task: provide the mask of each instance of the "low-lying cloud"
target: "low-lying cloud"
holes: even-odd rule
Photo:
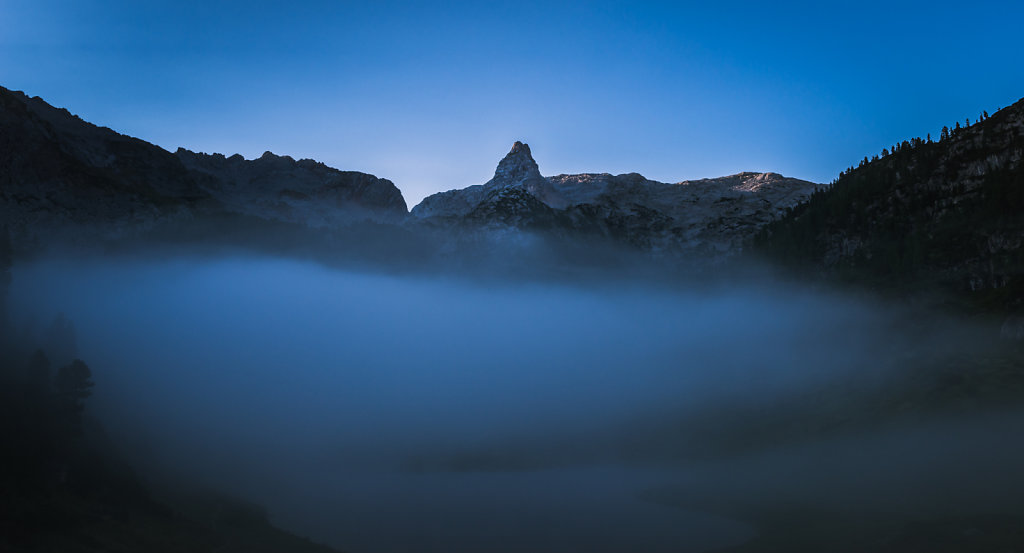
[[[648,551],[698,549],[750,534],[743,525],[638,501],[635,494],[674,480],[662,473],[686,454],[687,444],[653,447],[678,435],[669,431],[707,409],[751,408],[822,389],[879,387],[895,377],[906,355],[947,352],[966,347],[962,328],[922,324],[907,315],[846,298],[784,286],[652,287],[628,279],[575,285],[346,272],[315,264],[268,257],[182,257],[168,260],[40,261],[16,268],[11,298],[15,321],[43,321],[63,312],[76,326],[79,355],[92,366],[97,386],[89,406],[140,465],[191,478],[265,504],[276,520],[313,536],[356,551],[454,550],[500,550],[487,536],[516,534],[508,549],[567,550],[563,525],[580,536],[605,536],[594,550],[629,550],[630,533],[609,535],[647,520]],[[608,493],[617,498],[602,512],[596,506]]]

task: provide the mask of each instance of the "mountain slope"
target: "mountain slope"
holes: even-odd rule
[[[398,221],[405,217],[408,211],[403,195],[391,181],[360,172],[338,170],[310,159],[295,160],[288,156],[277,156],[267,151],[258,159],[246,160],[238,154],[228,157],[218,154],[208,155],[179,148],[175,155],[189,171],[202,189],[231,212],[316,227],[338,226],[355,220]]]
[[[183,224],[198,217],[228,214],[243,215],[265,220],[316,226],[335,226],[363,220],[396,220],[406,216],[406,203],[392,182],[362,173],[338,171],[311,160],[297,160],[266,154],[258,160],[247,161],[238,156],[207,155],[181,150],[175,155],[155,145],[86,122],[64,109],[54,108],[42,100],[0,87],[0,216],[22,243],[31,236],[71,235],[77,237],[91,233],[106,237],[135,233],[170,220]]]
[[[750,234],[809,196],[818,185],[772,173],[741,173],[725,177],[669,184],[650,180],[636,173],[620,175],[600,174],[563,175],[542,177],[527,145],[517,142],[497,167],[494,177],[485,184],[444,192],[427,197],[411,211],[418,221],[433,225],[474,229],[542,231],[582,239],[601,239],[651,252],[713,259],[738,252]]]
[[[830,277],[865,283],[879,288],[900,290],[930,288],[953,293],[975,304],[1001,309],[1015,309],[1024,301],[1024,123],[1024,100],[974,124],[960,128],[959,124],[938,142],[916,139],[902,143],[876,160],[862,162],[860,167],[845,171],[829,188],[817,193],[787,216],[767,226],[754,242],[756,252],[800,271],[813,271]]]
[[[207,204],[209,197],[175,158],[166,152],[152,145],[85,122],[65,110],[54,108],[38,98],[29,98],[22,93],[0,89],[0,216],[16,231],[33,228],[94,224],[108,226],[114,221],[138,223],[170,216],[180,216],[183,212]]]

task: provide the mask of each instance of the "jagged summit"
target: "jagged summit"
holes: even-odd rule
[[[567,207],[568,203],[541,174],[529,146],[521,141],[516,141],[509,152],[498,164],[492,179],[481,185],[475,185],[462,189],[451,190],[431,195],[413,208],[413,215],[421,218],[430,217],[462,217],[469,214],[482,204],[496,201],[508,189],[522,189],[549,206],[557,208]]]
[[[534,159],[528,145],[517,140],[510,151],[499,163],[491,180],[484,184],[484,190],[485,200],[491,198],[509,188],[518,188],[528,192],[549,206],[557,208],[564,208],[569,204],[540,173],[538,165]]]
[[[499,163],[495,171],[492,182],[508,185],[521,183],[531,179],[542,179],[538,165],[533,158],[529,145],[516,140],[509,152]]]
[[[528,156],[531,155],[530,149],[528,144],[522,142],[518,140],[514,142],[512,149],[509,154],[523,153]]]

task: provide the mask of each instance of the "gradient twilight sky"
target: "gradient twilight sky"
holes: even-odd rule
[[[161,145],[255,157],[266,151],[316,159],[339,168],[369,172],[395,181],[411,206],[429,193],[485,182],[515,139],[529,142],[543,174],[634,171],[664,182],[744,172],[771,171],[825,183],[841,170],[897,141],[938,131],[944,125],[1010,104],[1024,96],[1024,3],[1018,0],[957,2],[573,2],[429,2],[21,0],[0,0],[0,85],[39,96],[90,121]]]

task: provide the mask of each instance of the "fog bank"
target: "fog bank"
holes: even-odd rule
[[[970,347],[970,330],[955,325],[921,324],[902,313],[835,296],[778,285],[656,290],[628,280],[571,284],[498,282],[346,272],[314,264],[267,257],[180,257],[168,260],[41,261],[15,269],[11,298],[15,320],[45,323],[61,312],[75,324],[79,356],[90,363],[97,386],[89,405],[134,460],[151,472],[184,476],[265,505],[275,520],[310,536],[353,551],[697,551],[749,537],[751,528],[712,512],[689,512],[641,500],[641,494],[704,474],[723,482],[731,479],[721,468],[681,463],[690,447],[685,443],[664,444],[686,420],[698,420],[713,434],[716,419],[698,418],[702,412],[761,406],[824,389],[872,390],[897,378],[908,356],[945,354]],[[740,463],[737,474],[762,474],[746,484],[752,490],[771,478]],[[43,333],[30,325],[22,331],[27,341]]]

